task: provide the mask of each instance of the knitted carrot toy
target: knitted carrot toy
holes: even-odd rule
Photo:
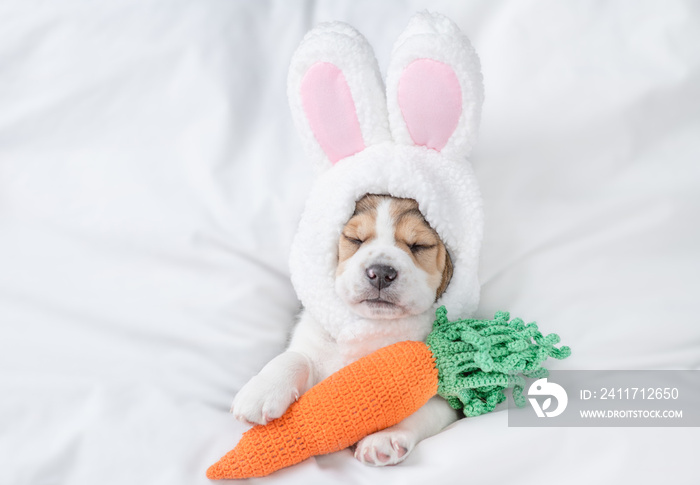
[[[509,322],[509,313],[497,312],[494,320],[462,320],[448,322],[446,308],[440,307],[427,342],[405,341],[382,348],[340,370],[312,388],[291,405],[283,416],[265,425],[255,426],[245,433],[236,447],[208,469],[207,477],[213,479],[259,477],[300,462],[312,456],[334,452],[348,447],[367,435],[398,423],[417,410],[437,393],[446,399],[453,408],[462,410],[466,416],[476,416],[493,410],[497,404],[505,400],[504,389],[513,388],[514,401],[520,406],[524,405],[524,377],[545,377],[549,373],[540,364],[548,357],[562,359],[570,355],[569,347],[554,348],[559,339],[556,334],[542,335],[535,323],[524,324],[519,318]]]

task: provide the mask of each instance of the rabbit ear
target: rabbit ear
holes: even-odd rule
[[[483,98],[483,88],[479,60],[469,41],[452,21],[442,15],[424,12],[415,15],[395,44],[387,76],[387,97],[390,125],[394,140],[399,144],[420,145],[439,151],[452,158],[463,158],[468,156],[476,140]]]
[[[349,25],[339,22],[331,22],[319,25],[308,33],[293,56],[288,77],[288,95],[292,113],[306,150],[320,170],[325,170],[340,160],[361,151],[368,146],[391,139],[388,125],[384,87],[373,51],[364,37]]]

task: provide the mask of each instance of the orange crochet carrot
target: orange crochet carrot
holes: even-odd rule
[[[505,399],[503,389],[513,386],[516,403],[522,403],[523,378],[513,374],[520,372],[527,376],[542,377],[547,371],[538,365],[549,356],[562,359],[570,354],[568,347],[554,348],[559,339],[554,333],[543,338],[534,322],[525,326],[519,318],[508,323],[509,314],[498,312],[494,320],[468,320],[448,321],[445,308],[437,309],[437,318],[427,342],[404,341],[383,348],[345,367],[310,389],[279,418],[265,425],[254,426],[243,435],[237,446],[207,470],[207,477],[213,479],[233,479],[265,476],[277,470],[300,462],[312,456],[338,451],[355,443],[367,435],[398,423],[418,409],[438,392],[456,409],[463,409],[466,415],[472,416],[488,412]]]

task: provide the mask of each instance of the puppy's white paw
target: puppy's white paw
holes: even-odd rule
[[[258,375],[252,378],[236,395],[231,406],[231,413],[240,421],[250,424],[265,424],[281,416],[293,402],[299,398],[299,391],[288,383],[271,381]]]
[[[417,441],[415,434],[409,431],[397,429],[388,429],[368,436],[364,438],[357,443],[354,456],[363,463],[374,466],[381,466],[394,465],[403,461],[416,445]]]

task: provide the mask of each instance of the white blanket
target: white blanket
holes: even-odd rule
[[[693,305],[700,293],[700,12],[693,1],[642,2],[342,1],[188,1],[38,2],[9,0],[0,4],[0,484],[205,484],[205,469],[233,446],[245,428],[226,412],[237,389],[283,347],[299,307],[286,268],[290,243],[313,177],[292,124],[285,93],[288,63],[303,34],[318,21],[341,20],[355,25],[373,44],[381,66],[386,66],[392,43],[416,9],[430,8],[452,17],[469,36],[481,58],[486,96],[480,139],[472,159],[485,198],[486,230],[481,262],[482,300],[477,315],[488,318],[501,308],[559,334],[574,353],[568,360],[549,364],[555,369],[700,369],[700,331]],[[404,464],[388,469],[367,468],[346,451],[309,460],[259,482],[294,484],[331,483],[612,483],[694,483],[698,431],[691,428],[508,428],[505,409],[482,417],[465,419],[420,444]]]

